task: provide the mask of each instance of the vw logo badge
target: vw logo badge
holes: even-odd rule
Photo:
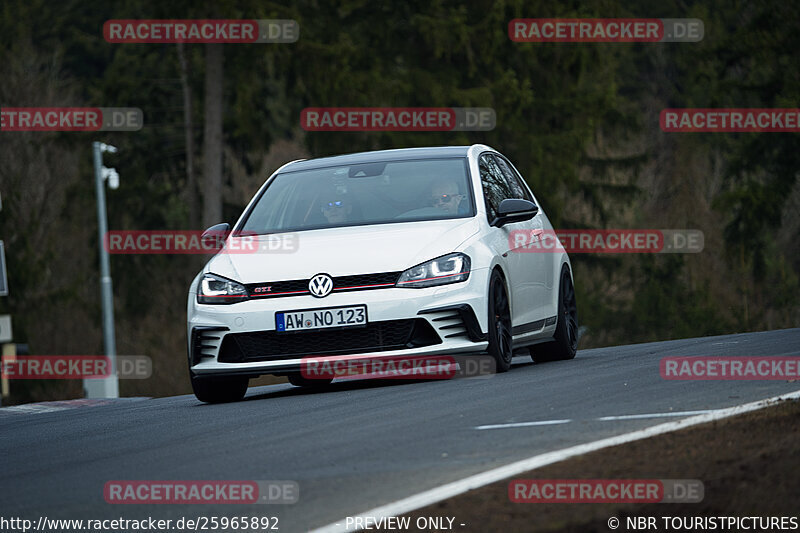
[[[330,294],[333,288],[333,280],[328,274],[318,274],[310,279],[308,287],[311,294],[316,297],[322,298]]]

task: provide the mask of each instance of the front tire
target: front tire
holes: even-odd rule
[[[200,377],[196,376],[190,372],[191,383],[193,391],[198,400],[207,403],[223,403],[239,401],[245,396],[248,386],[248,377]]]
[[[497,373],[509,371],[513,355],[512,342],[512,328],[509,302],[503,278],[496,270],[491,276],[488,305],[489,325],[488,338],[489,342],[488,353],[495,360]]]
[[[578,340],[577,334],[578,328],[577,307],[574,289],[568,267],[563,265],[559,287],[559,297],[557,323],[553,341],[532,346],[530,350],[532,359],[536,363],[571,359],[576,356]]]

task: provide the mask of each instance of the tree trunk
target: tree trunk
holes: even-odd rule
[[[193,102],[193,96],[189,80],[189,71],[183,43],[177,43],[177,48],[180,65],[180,71],[183,99],[186,160],[185,164],[186,170],[186,179],[185,196],[189,212],[189,228],[195,228],[199,223],[199,213],[197,183],[194,168],[194,130],[192,114]]]
[[[222,144],[223,73],[223,44],[206,44],[205,109],[204,147],[203,154],[204,177],[203,190],[203,227],[206,228],[215,224],[222,222],[222,159],[223,155]]]

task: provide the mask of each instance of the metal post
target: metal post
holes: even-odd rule
[[[112,281],[110,271],[108,252],[105,246],[105,236],[107,232],[107,223],[105,193],[102,171],[102,151],[103,143],[93,141],[93,153],[97,200],[97,206],[100,252],[101,295],[102,303],[104,346],[104,351],[110,362],[111,369],[110,376],[106,378],[84,379],[84,389],[87,398],[119,398],[118,379],[116,372],[116,352],[113,307]]]
[[[6,343],[2,345],[2,356],[0,356],[0,360],[9,364],[13,364],[16,359],[16,344],[12,343]],[[10,394],[8,377],[2,377],[0,380],[0,405],[2,405],[2,398],[7,398]]]

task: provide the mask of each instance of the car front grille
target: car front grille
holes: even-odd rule
[[[388,288],[395,286],[401,272],[387,272],[389,273],[366,274],[333,277],[333,292],[339,292]],[[310,279],[255,283],[245,285],[250,297],[256,299],[306,295],[310,294],[308,287]]]
[[[229,363],[280,360],[306,356],[341,355],[396,350],[433,345],[443,342],[439,336],[426,320],[418,318],[372,322],[363,327],[284,333],[268,331],[229,334],[224,337],[218,356],[218,361]]]

